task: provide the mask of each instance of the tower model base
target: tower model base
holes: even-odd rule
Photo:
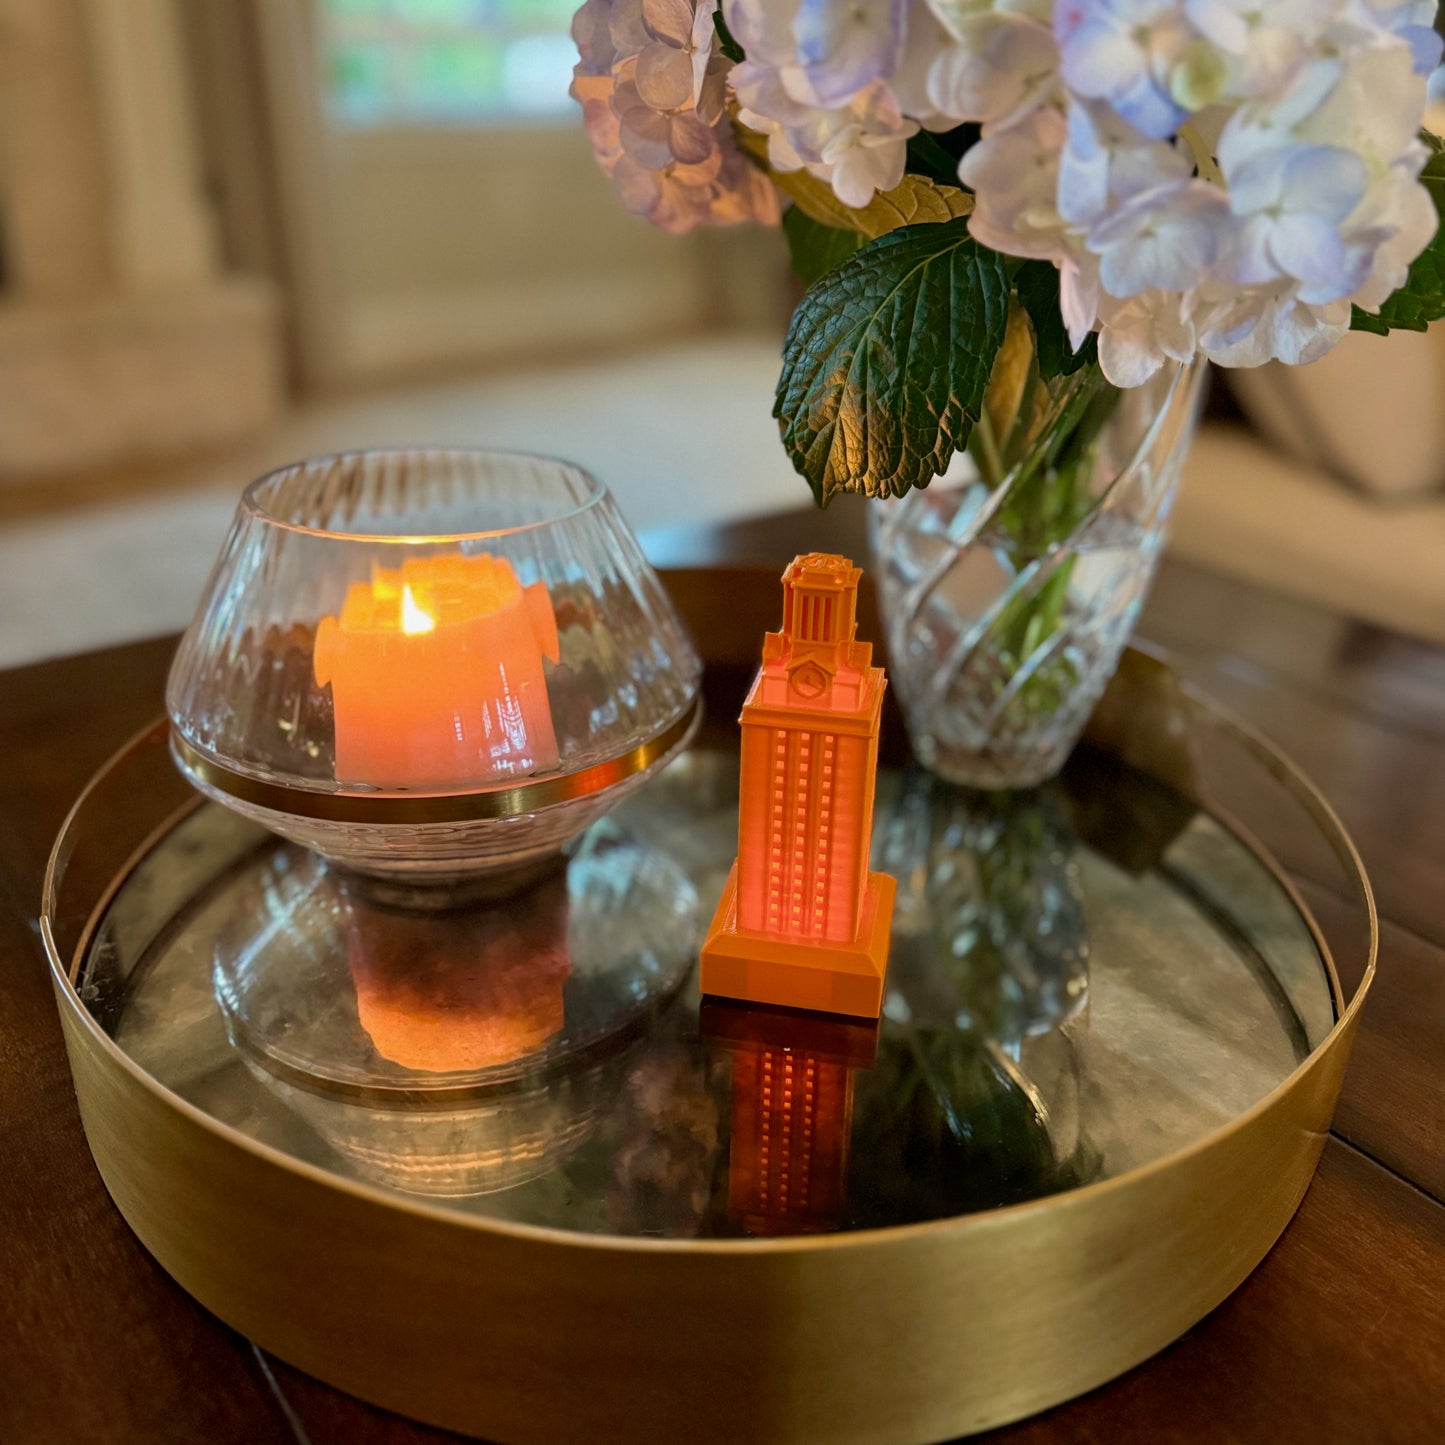
[[[871,872],[867,875],[859,936],[850,943],[802,942],[737,930],[737,867],[734,863],[701,954],[701,993],[751,1002],[877,1019],[881,1013],[896,885],[891,876]]]

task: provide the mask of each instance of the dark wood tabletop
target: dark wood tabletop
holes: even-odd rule
[[[1356,839],[1377,890],[1383,917],[1380,968],[1318,1174],[1292,1224],[1262,1265],[1223,1305],[1157,1357],[1089,1395],[979,1439],[1023,1445],[1207,1442],[1211,1445],[1374,1445],[1445,1440],[1445,658],[1445,652],[1170,560],[1162,567],[1140,633],[1171,651],[1183,673],[1266,732],[1315,779]],[[0,673],[0,1294],[0,1441],[13,1445],[204,1441],[208,1445],[414,1445],[456,1438],[361,1404],[265,1355],[201,1309],[152,1262],[108,1199],[81,1132],[36,921],[45,858],[64,815],[86,780],[125,739],[158,714],[173,639],[159,639]],[[828,546],[862,555],[861,511],[845,503],[814,513],[646,537],[661,567],[692,568],[739,561],[781,566],[797,550]],[[739,619],[696,570],[667,574],[689,623],[716,643]],[[1343,902],[1305,879],[1309,901],[1321,914]]]

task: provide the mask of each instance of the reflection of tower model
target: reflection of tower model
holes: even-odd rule
[[[775,1235],[837,1228],[845,1217],[855,1070],[872,1068],[878,1043],[878,1023],[788,1012],[713,999],[702,1004],[702,1035],[727,1047],[731,1063],[727,1212],[752,1235]]]
[[[703,950],[702,991],[757,1002],[877,1017],[881,1007],[895,881],[867,870],[884,680],[883,670],[871,665],[871,645],[855,641],[858,569],[842,557],[814,553],[795,559],[784,575],[784,613],[781,631],[766,635],[762,665],[743,709],[739,855]]]
[[[853,1092],[853,1070],[838,1062],[778,1047],[735,1053],[732,1078],[733,1109],[730,1134],[729,1211],[745,1220],[750,1234],[770,1234],[838,1226],[843,1215]]]

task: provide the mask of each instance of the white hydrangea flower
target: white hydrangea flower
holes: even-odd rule
[[[1139,386],[1156,373],[1165,359],[1183,363],[1193,360],[1199,344],[1194,315],[1196,296],[1192,291],[1181,295],[1154,290],[1142,292],[1122,302],[1106,296],[1099,345],[1100,365],[1113,384],[1123,387]]]
[[[1341,340],[1350,327],[1351,302],[1342,299],[1318,307],[1302,301],[1286,282],[1267,288],[1254,288],[1246,293],[1223,294],[1216,300],[1200,330],[1199,350],[1218,364],[1230,367],[1254,367],[1273,359],[1294,365],[1316,361]]]
[[[1375,232],[1385,237],[1374,249],[1370,272],[1350,300],[1369,311],[1376,311],[1406,280],[1410,264],[1426,247],[1434,235],[1440,218],[1426,190],[1417,183],[1421,162],[1417,153],[1393,166],[1373,185],[1352,220],[1365,232]]]
[[[1424,77],[1440,57],[1431,4],[1367,0],[1058,0],[1050,4],[928,0],[949,38],[930,71],[929,108],[983,126],[983,138],[964,156],[959,175],[978,197],[971,229],[983,244],[1012,255],[1051,259],[1060,270],[1062,313],[1075,345],[1097,328],[1104,371],[1118,384],[1137,384],[1165,363],[1204,354],[1227,366],[1310,360],[1336,343],[1348,328],[1350,303],[1376,309],[1398,287],[1437,227],[1437,212],[1417,178],[1427,154],[1416,138],[1424,107]]]
[[[769,162],[779,171],[804,169],[829,182],[845,205],[865,206],[877,191],[891,189],[903,179],[908,139],[921,128],[916,120],[906,119],[885,76],[896,73],[904,55],[904,0],[858,0],[843,6],[832,0],[723,0],[723,17],[748,56],[730,74],[742,123],[769,137]]]
[[[721,0],[724,17],[747,58],[729,71],[701,22],[716,0],[587,0],[575,29],[584,58],[575,84],[599,155],[633,208],[678,224],[747,194],[717,137],[723,85],[732,88],[741,121],[765,135],[776,171],[804,169],[829,182],[843,203],[858,207],[903,178],[909,138],[922,128],[980,127],[958,170],[976,200],[969,226],[978,242],[1009,255],[1048,260],[1059,269],[1062,316],[1075,346],[1097,329],[1103,370],[1118,385],[1137,385],[1166,363],[1205,355],[1227,366],[1314,360],[1346,333],[1352,304],[1377,310],[1402,283],[1439,223],[1419,176],[1429,154],[1418,138],[1428,76],[1440,59],[1434,0]]]
[[[982,244],[1008,254],[1058,261],[1070,248],[1069,226],[1058,210],[1060,161],[1069,124],[1056,109],[1039,109],[1022,118],[1017,124],[986,135],[965,154],[959,168],[960,180],[976,194],[976,206],[969,225],[973,234]]]
[[[1076,0],[1056,6],[1053,29],[1060,46],[1060,71],[1071,96],[1108,102],[1119,116],[1145,134],[1160,140],[1174,134],[1189,112],[1175,97],[1174,73],[1185,57],[1192,33],[1181,7],[1170,0]]]
[[[986,126],[1005,126],[1016,122],[1050,97],[1057,87],[1059,48],[1050,30],[1025,15],[988,11],[955,19],[954,43],[943,46],[928,72],[927,94],[936,113],[972,119]]]
[[[1369,185],[1368,167],[1357,153],[1344,147],[1306,144],[1276,148],[1254,155],[1229,176],[1229,203],[1239,222],[1228,234],[1230,252],[1223,266],[1230,278],[1244,285],[1259,285],[1286,279],[1298,283],[1303,301],[1322,304],[1355,292],[1367,277],[1373,257],[1372,250],[1348,244],[1341,227],[1363,201]]]
[[[793,28],[797,44],[796,59],[808,82],[812,100],[820,106],[845,106],[864,88],[895,73],[903,51],[905,0],[856,0],[847,4],[830,3],[826,0],[800,0]]]
[[[1069,108],[1066,124],[1066,140],[1060,158],[1057,206],[1061,217],[1085,235],[1089,228],[1106,220],[1110,213],[1141,195],[1190,178],[1195,167],[1183,148],[1144,136],[1106,107],[1083,101]]]
[[[582,105],[585,126],[599,164],[612,181],[625,207],[669,232],[684,233],[703,223],[776,222],[780,211],[776,191],[739,151],[725,114],[726,80],[731,63],[714,49],[716,0],[587,0],[573,19],[573,35],[580,51],[571,92]]]
[[[1229,218],[1229,201],[1215,186],[1193,179],[1170,182],[1142,193],[1109,212],[1089,229],[1087,248],[1100,258],[1100,286],[1112,297],[1126,300],[1151,291],[1185,294],[1214,267]]]

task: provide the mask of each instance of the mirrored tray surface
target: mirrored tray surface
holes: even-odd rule
[[[873,863],[899,878],[886,1012],[879,1026],[697,999],[695,965],[699,924],[710,916],[736,849],[736,757],[695,749],[591,831],[562,874],[443,909],[365,895],[355,881],[213,804],[194,805],[158,835],[118,886],[84,950],[77,990],[92,1016],[148,1076],[223,1125],[340,1179],[373,1183],[475,1216],[591,1235],[694,1238],[846,1231],[935,1219],[1024,1201],[1121,1175],[1202,1140],[1267,1096],[1327,1037],[1343,1005],[1312,926],[1270,865],[1225,823],[1108,755],[1083,748],[1058,783],[1030,794],[972,794],[911,772],[881,778]],[[220,1003],[240,961],[262,955],[293,990],[284,1024],[259,1045]]]

